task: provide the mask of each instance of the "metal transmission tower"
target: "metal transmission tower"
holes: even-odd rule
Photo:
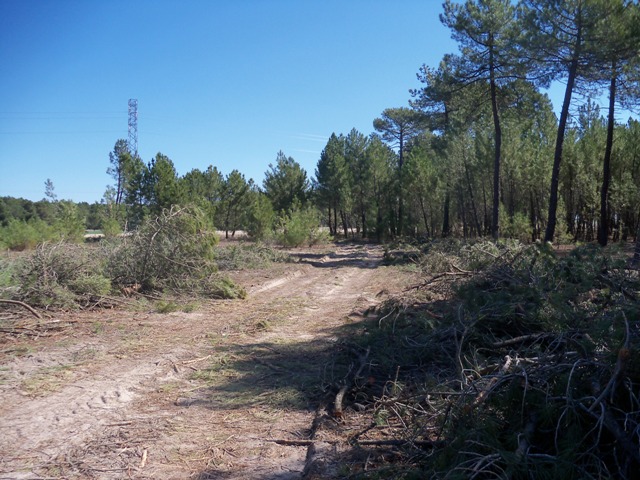
[[[128,147],[130,154],[134,157],[138,157],[138,143],[137,120],[138,115],[137,112],[137,99],[129,99],[128,104]]]

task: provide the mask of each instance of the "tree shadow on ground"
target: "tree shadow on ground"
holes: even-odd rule
[[[399,347],[407,325],[402,325],[391,316],[368,316],[351,316],[351,322],[337,328],[333,327],[321,331],[315,339],[291,343],[259,342],[242,345],[228,345],[216,347],[216,354],[209,366],[195,374],[194,378],[211,384],[191,393],[191,398],[181,400],[177,405],[185,407],[195,406],[220,410],[239,410],[259,407],[287,411],[295,410],[309,412],[310,418],[322,404],[329,413],[333,412],[336,395],[344,384],[352,383],[344,399],[343,406],[348,415],[355,417],[364,427],[371,422],[371,412],[359,412],[363,407],[357,403],[370,407],[376,398],[383,397],[391,384],[421,381],[438,351],[428,355],[420,348]],[[381,455],[381,449],[362,447],[353,448],[346,446],[335,457],[335,464],[363,464]],[[214,468],[203,471],[196,478],[202,480],[214,478],[241,478],[240,472]],[[267,473],[253,472],[251,478],[266,480],[285,480],[301,478],[302,472]],[[338,428],[337,437],[346,439],[345,424],[329,419]],[[334,478],[334,475],[322,474],[305,478]],[[357,379],[353,378],[364,358],[364,364]],[[393,449],[386,448],[383,455],[394,455]],[[448,365],[448,358],[441,358],[437,363]],[[447,308],[443,303],[435,308]],[[311,432],[311,419],[308,428]]]

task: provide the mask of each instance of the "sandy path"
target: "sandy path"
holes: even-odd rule
[[[280,438],[305,438],[313,419],[318,392],[335,380],[331,355],[342,326],[358,320],[353,314],[383,300],[379,292],[402,288],[403,278],[394,268],[380,267],[381,248],[347,246],[329,253],[312,251],[300,254],[300,263],[280,266],[268,271],[240,272],[235,276],[250,292],[247,300],[213,302],[190,313],[159,314],[112,311],[79,315],[73,328],[54,340],[32,340],[27,350],[15,341],[3,349],[0,391],[0,478],[162,478],[287,479],[299,478],[305,463],[306,448],[281,446],[269,440]]]

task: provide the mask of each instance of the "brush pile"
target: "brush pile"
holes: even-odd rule
[[[480,478],[484,479],[547,478],[633,478],[640,465],[640,313],[638,272],[627,268],[622,254],[590,246],[578,247],[565,256],[557,256],[548,245],[495,244],[487,242],[472,244],[432,244],[417,261],[425,273],[425,281],[409,295],[388,302],[385,313],[362,341],[373,352],[369,377],[389,379],[380,389],[353,392],[353,401],[366,407],[378,427],[383,426],[386,435],[404,447],[394,449],[392,464],[389,455],[369,456],[364,468],[353,463],[354,478]]]

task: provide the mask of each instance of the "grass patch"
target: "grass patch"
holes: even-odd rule
[[[38,397],[45,396],[58,391],[73,377],[72,365],[61,365],[59,366],[46,367],[41,369],[28,378],[21,382],[19,389],[29,396],[34,397]]]
[[[216,262],[220,270],[267,269],[275,263],[286,263],[294,261],[289,254],[267,245],[260,243],[256,244],[249,244],[231,245],[218,248],[216,252]]]

